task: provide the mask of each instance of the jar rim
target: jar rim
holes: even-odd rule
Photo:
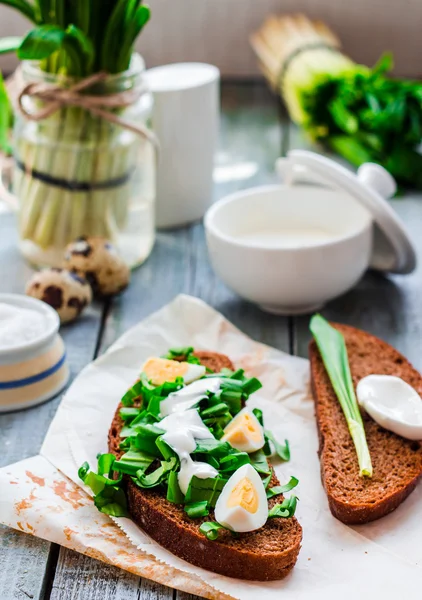
[[[22,63],[22,77],[29,82],[39,82],[55,84],[59,83],[65,85],[70,85],[80,80],[80,78],[72,77],[61,74],[45,71],[40,68],[40,61],[32,60],[24,60]],[[105,80],[100,83],[108,87],[121,84],[129,80],[133,80],[137,84],[142,77],[145,71],[145,62],[142,56],[138,53],[133,53],[128,70],[113,74],[109,74]]]

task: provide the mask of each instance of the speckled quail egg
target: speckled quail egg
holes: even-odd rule
[[[239,468],[229,479],[225,485],[217,501],[215,508],[215,518],[217,522],[227,528],[237,532],[249,532],[260,528],[266,523],[268,516],[268,503],[264,485],[258,473],[249,463]]]
[[[61,323],[71,322],[78,317],[86,306],[92,301],[92,291],[88,282],[76,274],[60,268],[52,268],[40,271],[34,274],[26,286],[26,294],[36,298],[45,302],[54,308],[59,315]]]
[[[130,270],[113,245],[107,240],[103,238],[93,237],[82,237],[68,245],[65,252],[64,267],[69,270],[87,279],[92,287],[94,294],[101,296],[109,296],[117,294],[121,292],[128,286],[130,279]]]

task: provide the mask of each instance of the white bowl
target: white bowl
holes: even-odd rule
[[[65,347],[62,339],[58,333],[60,323],[57,312],[45,303],[33,298],[16,294],[0,294],[0,302],[28,309],[34,310],[43,314],[45,318],[45,330],[35,338],[12,345],[0,347],[0,412],[28,408],[51,398],[60,392],[65,386],[69,378],[69,370],[66,359]]]
[[[313,312],[330,300],[352,288],[359,280],[369,265],[372,247],[372,220],[369,212],[344,192],[310,185],[275,185],[255,188],[233,194],[215,203],[208,211],[205,217],[206,238],[211,262],[216,272],[227,285],[242,297],[259,305],[265,310],[278,314],[290,315]]]

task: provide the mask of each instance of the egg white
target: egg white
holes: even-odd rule
[[[258,473],[251,465],[247,464],[239,468],[230,478],[224,487],[217,501],[215,508],[215,518],[218,523],[231,530],[237,532],[249,532],[260,528],[266,523],[268,516],[268,502],[264,485]],[[229,501],[235,487],[243,478],[247,478],[251,483],[258,497],[258,506],[256,512],[252,513],[240,505],[234,506],[228,506]]]
[[[202,365],[192,364],[188,363],[187,369],[183,376],[184,384],[188,384],[204,376],[206,372],[206,368]]]

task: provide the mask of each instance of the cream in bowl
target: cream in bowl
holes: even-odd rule
[[[369,266],[372,249],[372,221],[370,213],[345,192],[311,185],[275,185],[255,188],[236,193],[221,200],[210,208],[205,218],[206,235],[210,258],[215,271],[228,286],[244,298],[258,304],[265,310],[279,314],[299,314],[314,311],[330,300],[343,293],[355,285]]]
[[[52,397],[64,388],[69,378],[69,370],[67,365],[64,344],[58,333],[59,327],[59,319],[57,313],[48,305],[38,300],[17,294],[0,294],[0,412],[26,408],[44,401]]]

